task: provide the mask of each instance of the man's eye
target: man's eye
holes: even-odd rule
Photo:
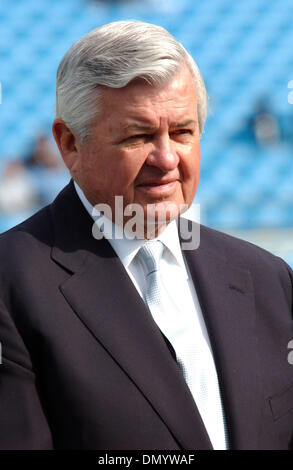
[[[190,134],[193,132],[189,129],[180,129],[178,130],[177,130],[173,132],[172,133],[176,135],[186,134]]]
[[[126,141],[130,141],[143,140],[149,140],[151,139],[151,135],[147,134],[136,134],[138,135],[134,135],[127,138]]]
[[[138,134],[131,137],[132,138],[139,138],[137,139],[148,137],[148,135],[146,134]]]

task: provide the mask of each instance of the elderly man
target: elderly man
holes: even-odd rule
[[[73,179],[52,204],[1,237],[1,292],[0,315],[2,358],[0,369],[0,448],[9,449],[292,449],[293,413],[293,367],[288,361],[288,344],[292,337],[292,271],[283,261],[257,247],[202,226],[199,244],[197,224],[183,224],[181,214],[192,204],[199,181],[200,140],[206,113],[206,93],[198,68],[184,48],[164,28],[140,22],[128,21],[108,24],[89,33],[72,46],[58,68],[56,118],[53,124],[53,132],[63,159]],[[190,234],[197,239],[195,246],[182,247]]]

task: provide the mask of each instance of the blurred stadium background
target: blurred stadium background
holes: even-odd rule
[[[0,71],[1,93],[0,118],[0,232],[4,231],[50,202],[70,178],[61,163],[51,137],[51,125],[54,115],[56,70],[61,58],[73,42],[92,29],[110,21],[125,19],[138,19],[161,25],[175,35],[195,58],[205,80],[209,97],[209,113],[202,142],[202,172],[200,186],[194,202],[201,203],[201,221],[211,227],[231,233],[256,243],[283,257],[293,266],[293,80],[293,0],[207,0],[0,0]]]

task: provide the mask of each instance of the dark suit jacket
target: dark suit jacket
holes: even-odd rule
[[[172,352],[110,245],[105,239],[98,241],[91,236],[92,220],[82,205],[71,182],[60,194],[55,201],[28,220],[0,237],[0,338],[3,358],[0,367],[0,449],[17,449],[210,449],[211,445],[195,404]],[[194,251],[186,251],[185,255],[199,298],[211,341],[222,393],[231,449],[292,449],[293,413],[293,366],[288,363],[288,342],[293,339],[292,320],[292,272],[282,260],[253,245],[202,226],[200,247]]]

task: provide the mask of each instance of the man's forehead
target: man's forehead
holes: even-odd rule
[[[154,129],[166,124],[175,128],[188,125],[193,127],[197,126],[197,99],[195,86],[189,71],[185,69],[180,74],[176,75],[174,79],[166,85],[157,87],[146,83],[147,82],[132,83],[122,88],[106,88],[102,97],[104,104],[104,116],[100,118],[111,121],[111,125],[123,132],[134,130],[147,131]]]

